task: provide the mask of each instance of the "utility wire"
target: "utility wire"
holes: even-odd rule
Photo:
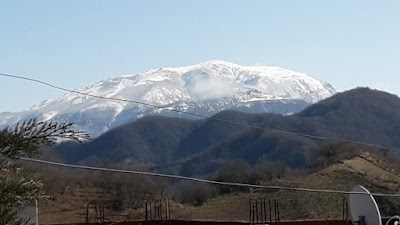
[[[292,135],[306,137],[312,139],[326,141],[330,140],[333,141],[337,141],[354,144],[366,146],[376,148],[383,150],[389,150],[397,152],[400,152],[400,149],[362,142],[350,140],[339,138],[332,138],[301,133],[287,131],[270,128],[266,128],[247,124],[240,123],[232,121],[194,113],[168,108],[167,107],[139,101],[125,99],[121,98],[109,97],[101,96],[69,89],[54,85],[50,83],[35,79],[22,76],[14,75],[10,74],[0,73],[0,76],[29,81],[32,82],[41,84],[49,87],[67,92],[74,93],[80,95],[87,96],[95,98],[122,102],[133,103],[147,106],[168,111],[185,114],[201,118],[230,124],[244,127],[283,134],[288,135]]]
[[[228,182],[216,181],[204,179],[175,175],[163,174],[148,172],[137,171],[129,170],[116,169],[106,168],[87,166],[68,164],[48,161],[36,159],[21,157],[20,160],[27,161],[49,165],[71,168],[78,169],[84,169],[88,170],[101,171],[121,173],[141,175],[148,176],[168,178],[193,181],[218,185],[231,186],[241,187],[258,188],[270,189],[279,190],[296,191],[307,192],[320,193],[343,194],[362,194],[375,196],[388,197],[400,197],[400,194],[371,193],[342,191],[337,190],[321,189],[301,188],[295,187],[275,186],[259,185],[240,183]]]

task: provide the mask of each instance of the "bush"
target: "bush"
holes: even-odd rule
[[[203,183],[188,181],[189,182],[185,182],[178,188],[177,189],[175,195],[175,200],[179,201],[183,203],[189,203],[198,206],[202,205],[209,199],[213,196],[215,192],[212,187],[208,184],[207,183]]]

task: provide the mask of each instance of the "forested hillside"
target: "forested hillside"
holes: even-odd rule
[[[291,135],[275,132],[269,129],[274,129],[306,134],[354,140],[394,147],[400,147],[400,99],[396,96],[386,93],[366,88],[359,88],[341,93],[310,106],[300,113],[288,116],[272,114],[251,114],[229,111],[218,113],[214,118],[265,128],[265,130],[257,129],[211,120],[190,120],[161,117],[146,117],[129,124],[118,127],[83,145],[64,143],[57,147],[58,152],[65,161],[72,163],[91,163],[110,162],[124,164],[138,164],[145,165],[153,170],[188,175],[200,175],[211,174],[231,161],[239,159],[247,161],[251,166],[266,161],[280,161],[292,168],[306,168],[311,164],[315,153],[329,142],[312,139],[296,135]]]

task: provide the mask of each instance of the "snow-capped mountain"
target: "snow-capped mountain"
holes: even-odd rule
[[[225,109],[229,109],[250,112],[269,112],[285,114],[297,112],[309,105],[332,95],[336,92],[331,85],[313,78],[303,73],[296,72],[277,67],[261,66],[243,66],[221,60],[214,60],[192,66],[182,67],[172,67],[150,70],[142,73],[125,75],[98,82],[93,85],[80,88],[75,91],[92,95],[137,101],[159,106],[160,108],[124,101],[101,99],[69,92],[59,99],[46,100],[34,106],[29,110],[17,113],[0,113],[0,125],[9,125],[21,120],[36,117],[42,120],[68,121],[76,124],[78,128],[85,130],[96,136],[111,128],[147,115],[156,114],[181,117],[189,115],[164,110],[169,109],[195,113],[208,116]]]

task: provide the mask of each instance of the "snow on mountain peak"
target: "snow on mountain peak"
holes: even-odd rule
[[[172,109],[205,114],[209,115],[225,109],[233,109],[252,112],[262,111],[280,113],[292,113],[300,110],[307,105],[331,96],[335,91],[331,85],[313,78],[306,74],[272,66],[244,66],[221,60],[211,60],[196,65],[181,67],[168,67],[150,70],[136,74],[129,74],[101,81],[89,86],[81,87],[75,91],[110,98],[120,98],[162,106]],[[0,124],[10,124],[23,119],[34,117],[41,119],[67,120],[75,124],[79,127],[97,135],[112,127],[145,115],[157,113],[166,113],[171,116],[176,116],[161,110],[142,105],[118,101],[95,98],[74,93],[68,93],[58,99],[44,101],[34,106],[30,110],[0,118]]]

